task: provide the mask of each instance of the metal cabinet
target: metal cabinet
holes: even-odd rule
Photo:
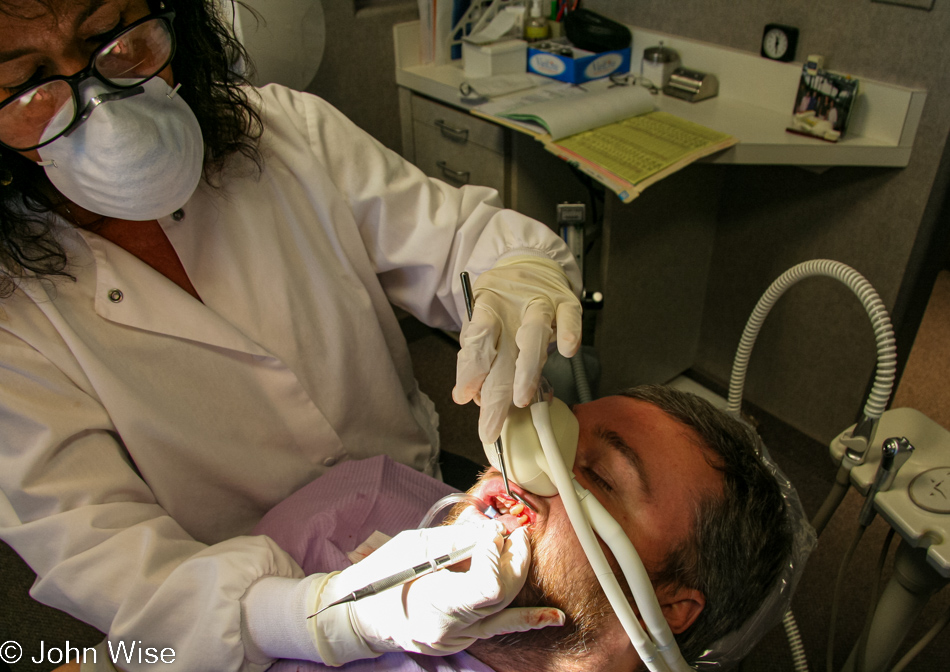
[[[508,195],[509,172],[506,147],[508,132],[500,126],[421,96],[415,95],[408,101],[411,108],[411,148],[403,153],[429,176],[436,177],[456,186],[469,184],[489,186],[497,190],[506,206],[511,204]]]
[[[443,180],[452,185],[473,184],[489,186],[498,190],[504,205],[555,227],[556,203],[566,201],[590,201],[588,192],[572,173],[568,164],[544,150],[542,145],[531,137],[472,115],[467,110],[450,106],[400,86],[400,110],[403,156],[421,168],[426,174]]]

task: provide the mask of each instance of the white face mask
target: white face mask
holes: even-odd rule
[[[186,102],[176,95],[168,97],[172,90],[162,78],[155,77],[144,83],[145,93],[98,105],[87,120],[71,133],[38,150],[47,175],[54,186],[75,204],[100,215],[136,221],[145,221],[167,216],[183,206],[195,191],[202,173],[204,146],[200,127],[194,114]],[[89,80],[81,87],[83,107],[93,97],[110,91],[97,80]]]

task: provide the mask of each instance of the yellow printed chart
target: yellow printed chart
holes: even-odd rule
[[[738,140],[734,137],[679,118],[669,113],[655,111],[574,135],[557,142],[545,141],[546,148],[615,191],[625,203],[631,201],[648,186],[699,159],[736,144]]]

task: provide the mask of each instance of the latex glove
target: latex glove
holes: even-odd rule
[[[324,663],[336,666],[353,660],[375,657],[385,652],[402,650],[433,655],[448,655],[464,649],[477,639],[564,623],[564,613],[552,608],[504,608],[513,600],[525,582],[530,559],[530,546],[524,529],[517,530],[506,541],[501,534],[502,526],[490,520],[476,525],[463,524],[402,532],[359,563],[341,573],[329,575],[311,586],[314,611],[369,583],[448,552],[477,543],[470,569],[464,572],[440,570],[409,583],[359,601],[334,606],[311,619],[308,626]]]
[[[510,405],[525,407],[532,401],[546,360],[548,345],[556,338],[558,350],[564,357],[572,357],[580,347],[582,324],[580,303],[571,288],[567,276],[556,262],[539,257],[519,256],[501,260],[491,269],[478,276],[473,286],[474,304],[473,316],[463,329],[460,337],[461,349],[458,356],[457,378],[453,396],[456,403],[464,404],[474,399],[480,405],[479,436],[483,443],[492,444],[499,435]]]

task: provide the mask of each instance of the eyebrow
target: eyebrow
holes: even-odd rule
[[[91,0],[86,9],[81,12],[75,20],[74,25],[77,30],[87,19],[105,4],[106,0]],[[5,62],[13,60],[32,53],[35,49],[25,48],[9,51],[0,52],[0,62]]]
[[[620,454],[637,473],[640,485],[645,495],[650,496],[651,492],[650,481],[642,460],[638,452],[629,445],[619,434],[604,427],[599,427],[596,432],[597,436]]]

